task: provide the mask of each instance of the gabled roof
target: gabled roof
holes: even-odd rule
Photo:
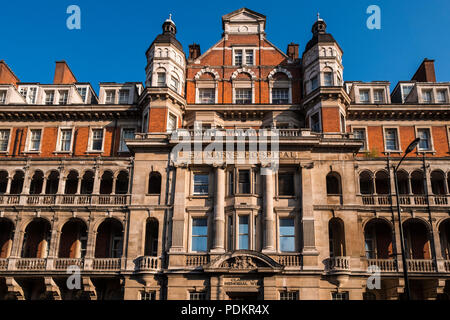
[[[223,30],[225,27],[225,22],[231,22],[232,19],[233,21],[234,22],[249,22],[253,20],[254,21],[263,21],[264,23],[263,25],[265,29],[266,17],[266,16],[254,11],[244,7],[245,8],[241,8],[223,16],[222,17],[222,24]]]

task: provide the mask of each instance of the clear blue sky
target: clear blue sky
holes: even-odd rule
[[[52,83],[55,60],[66,60],[80,82],[91,82],[97,91],[99,82],[118,82],[135,81],[144,82],[146,61],[145,52],[157,34],[161,33],[161,25],[171,12],[178,29],[177,39],[183,44],[186,54],[189,43],[199,43],[203,52],[220,39],[222,31],[221,16],[242,7],[246,7],[267,16],[266,29],[268,39],[285,52],[289,42],[299,43],[301,53],[311,36],[311,27],[318,11],[328,25],[328,30],[344,49],[344,81],[359,80],[363,81],[386,80],[391,82],[392,87],[400,80],[409,80],[421,62],[425,57],[436,60],[437,81],[450,81],[450,1],[446,0],[351,0],[242,1],[188,0],[152,1],[148,0],[108,1],[102,0],[8,1],[2,0],[0,11],[0,59],[4,59],[23,82]],[[66,9],[71,3],[81,7],[81,30],[68,30],[66,26]],[[366,26],[366,8],[374,3],[381,8],[381,30],[369,30]]]

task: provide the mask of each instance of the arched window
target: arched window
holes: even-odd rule
[[[46,220],[42,218],[38,218],[31,221],[28,225],[25,230],[21,256],[24,258],[46,258],[48,254],[48,250],[50,242],[50,238],[51,234],[50,232],[51,228],[50,223]]]
[[[158,68],[156,71],[156,77],[157,81],[156,86],[159,87],[165,87],[166,85],[166,70],[163,68]]]
[[[373,180],[372,175],[370,171],[365,171],[360,174],[360,193],[364,195],[369,195],[374,193]]]
[[[333,71],[331,68],[327,67],[325,68],[324,68],[322,72],[323,74],[323,86],[333,86],[334,84],[333,77]]]
[[[159,225],[158,220],[154,218],[149,218],[146,224],[145,245],[144,255],[147,256],[157,256],[158,244],[158,239]]]
[[[423,195],[425,194],[424,189],[424,176],[422,171],[414,171],[411,175],[411,183],[412,193],[415,195]]]
[[[409,219],[403,223],[403,227],[406,240],[406,246],[405,250],[408,259],[431,259],[429,239],[429,233],[426,226],[424,222],[418,219]]]
[[[8,176],[9,176],[7,171],[0,171],[0,194],[5,194],[7,190],[8,180]]]
[[[100,186],[100,194],[111,194],[113,189],[113,173],[110,171],[105,171],[102,176]]]
[[[81,183],[81,187],[80,192],[82,194],[91,194],[93,193],[94,179],[94,172],[92,171],[86,171],[83,176]]]
[[[127,194],[128,192],[128,181],[129,183],[128,172],[126,171],[120,171],[120,172],[117,177],[116,182],[115,190],[115,194]]]
[[[34,174],[31,181],[29,193],[32,195],[41,194],[42,192],[43,183],[44,179],[44,175],[42,171],[38,170],[34,173]]]
[[[446,220],[440,224],[439,229],[440,240],[441,246],[442,255],[445,260],[450,260],[450,219]]]
[[[341,179],[340,175],[336,172],[331,172],[327,175],[326,180],[327,194],[330,195],[342,195]]]
[[[13,177],[11,184],[10,194],[21,194],[23,189],[24,179],[24,172],[22,171],[16,171]]]
[[[290,89],[291,85],[289,77],[285,73],[281,72],[277,72],[272,78],[271,85],[271,99],[273,104],[288,104],[290,101]]]
[[[408,173],[402,170],[401,170],[397,172],[397,176],[398,190],[400,195],[407,195],[410,193],[409,186],[409,177]]]
[[[56,194],[58,190],[59,182],[59,172],[55,171],[53,171],[48,175],[47,179],[47,182],[46,187],[45,194]]]
[[[95,258],[118,258],[122,257],[123,245],[123,228],[121,223],[117,219],[109,218],[104,220],[97,230],[96,244],[95,247]]]
[[[161,176],[159,172],[151,172],[149,176],[149,180],[148,191],[149,194],[158,194],[158,196],[161,192]]]
[[[444,195],[446,194],[445,183],[445,177],[443,172],[439,171],[433,171],[431,174],[431,182],[432,190],[433,194],[438,195]]]
[[[5,259],[9,257],[11,252],[13,239],[14,230],[14,226],[12,222],[9,220],[4,218],[0,218],[0,257],[1,259]]]
[[[390,187],[389,183],[390,183],[388,174],[384,171],[378,171],[376,175],[376,193],[382,195],[390,194],[389,193]]]
[[[71,170],[68,175],[66,179],[65,190],[65,194],[75,194],[77,193],[78,185],[78,172],[74,170]]]
[[[87,228],[85,224],[82,220],[78,219],[72,219],[65,223],[62,229],[60,241],[59,254],[58,256],[61,258],[75,258],[77,259],[82,258],[85,256],[87,244]]]
[[[338,218],[332,218],[329,222],[329,243],[330,257],[335,257],[346,256],[345,239],[345,235],[344,224],[342,220]]]
[[[391,228],[388,223],[381,219],[373,219],[366,225],[365,230],[365,245],[366,257],[369,259],[387,259],[391,258],[393,254],[392,239],[392,232]]]

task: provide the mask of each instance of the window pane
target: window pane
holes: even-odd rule
[[[446,102],[446,91],[444,90],[440,90],[438,91],[437,92],[437,102],[441,103]]]
[[[123,129],[122,133],[121,150],[124,151],[129,151],[129,150],[125,142],[126,139],[134,139],[135,131],[135,129]]]
[[[73,130],[67,129],[63,129],[65,130],[61,130],[61,141],[60,143],[61,147],[61,151],[70,151],[71,147],[72,131]]]
[[[250,192],[250,171],[248,170],[240,170],[239,173],[239,192],[243,194],[249,194]]]
[[[166,74],[161,72],[157,73],[157,85],[158,87],[162,87],[166,85]]]
[[[252,89],[236,89],[235,92],[235,100],[236,104],[248,104],[252,103]]]
[[[272,103],[275,104],[287,104],[289,101],[289,89],[287,88],[276,88],[272,89]]]
[[[215,103],[215,89],[213,88],[201,88],[203,89],[199,89],[199,103],[206,104],[206,103],[208,104]]]
[[[63,105],[67,104],[68,100],[68,91],[66,90],[62,90],[64,91],[59,91],[59,96],[60,94],[59,100],[59,104]]]
[[[333,73],[331,72],[325,72],[324,75],[324,86],[332,86],[333,84]]]
[[[383,98],[384,92],[383,90],[375,90],[374,93],[374,102],[381,103],[384,101],[384,96]]]
[[[87,88],[77,88],[78,91],[82,98],[83,102],[86,102]]]
[[[244,250],[248,250],[249,248],[249,216],[240,216],[239,219],[239,249]]]
[[[295,251],[295,228],[294,219],[280,219],[279,223],[280,223],[279,229],[280,237],[280,250],[284,252],[291,252]]]
[[[5,104],[6,102],[6,95],[7,91],[6,90],[2,90],[1,92],[0,90],[0,104]]]
[[[106,91],[106,101],[104,102],[108,103],[112,103],[111,104],[115,103],[115,91],[113,90],[110,90]]]
[[[419,129],[418,131],[418,135],[420,139],[419,145],[419,149],[424,150],[429,150],[430,148],[430,139],[429,130],[427,129]]]
[[[315,76],[311,79],[311,90],[315,90],[318,86],[318,78],[319,77]]]
[[[193,223],[192,228],[192,251],[207,251],[207,232],[208,234],[207,225],[207,219],[203,218],[196,218],[192,220]]]
[[[294,178],[293,174],[289,173],[279,173],[278,178],[279,195],[286,196],[290,196],[294,195]]]
[[[100,151],[102,150],[103,142],[103,130],[101,129],[96,129],[94,130],[93,131],[93,135],[92,150]]]
[[[360,150],[366,150],[366,138],[365,129],[355,129],[354,132],[354,139],[356,139],[363,140],[363,144]]]
[[[201,195],[203,195],[208,194],[209,180],[209,175],[207,174],[195,174],[194,177],[194,194]]]
[[[255,64],[253,62],[254,59],[253,58],[253,50],[246,50],[246,63],[247,65],[251,65]]]
[[[41,130],[31,130],[31,141],[30,150],[33,151],[38,151],[40,147],[41,135]]]
[[[242,65],[242,50],[235,50],[235,65]]]
[[[363,102],[369,102],[369,91],[367,90],[361,90],[360,93],[360,101]]]
[[[389,150],[398,150],[397,141],[397,131],[394,129],[388,129],[390,130],[386,130],[386,149]]]
[[[0,130],[0,151],[7,151],[9,142],[9,138],[10,132],[9,130]]]
[[[431,102],[431,98],[432,94],[430,90],[425,90],[427,91],[423,91],[423,100],[424,102],[429,103]]]
[[[54,91],[46,91],[45,94],[46,94],[46,98],[45,102],[48,106],[49,105],[53,104],[54,100]]]
[[[129,90],[119,90],[119,103],[122,104],[127,104],[129,99]]]

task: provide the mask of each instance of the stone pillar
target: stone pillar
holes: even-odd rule
[[[265,181],[264,196],[264,219],[265,223],[264,236],[264,244],[262,252],[267,253],[271,253],[275,252],[275,221],[273,205],[274,192],[273,179],[274,176],[271,168],[263,168],[261,171]]]
[[[175,190],[173,210],[172,221],[172,238],[170,252],[185,252],[184,243],[185,204],[186,192],[186,185],[185,181],[187,173],[187,166],[178,166],[176,169],[175,186]]]
[[[65,193],[66,177],[63,177],[61,171],[58,183],[58,187],[57,194],[61,195]]]
[[[11,184],[13,178],[12,177],[8,177],[7,182],[7,186],[5,194],[6,192],[6,194],[10,194]]]
[[[223,167],[215,167],[215,194],[214,217],[214,232],[214,244],[211,252],[217,253],[221,253],[225,252],[224,240],[225,230],[225,171]]]
[[[313,163],[301,164],[300,168],[301,202],[302,232],[301,232],[303,248],[302,247],[303,262],[303,266],[307,268],[312,268],[317,267],[317,262],[318,252],[315,245],[315,222],[313,208],[313,195],[311,171],[313,167]]]
[[[42,188],[41,191],[41,195],[45,194],[47,182],[48,180],[49,179],[44,177],[43,182]]]
[[[395,246],[396,250],[395,255],[396,253],[396,259],[398,268],[398,272],[403,271],[402,250],[401,245],[400,230],[398,218],[396,215],[393,221],[395,233]]]

